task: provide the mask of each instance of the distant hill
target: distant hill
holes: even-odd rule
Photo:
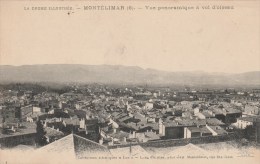
[[[202,85],[260,85],[260,71],[253,72],[249,72],[237,74],[216,73],[196,72],[172,72],[162,71],[151,69],[144,69],[139,67],[129,66],[96,65],[84,65],[62,64],[55,64],[51,65],[34,65],[14,66],[0,65],[0,82],[48,82],[67,83],[72,82],[91,83],[95,82],[102,83],[115,83],[138,84],[179,84]]]

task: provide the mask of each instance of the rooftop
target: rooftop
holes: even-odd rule
[[[36,133],[36,125],[35,123],[24,122],[20,123],[21,125],[18,129],[16,124],[11,125],[13,124],[9,124],[5,125],[5,126],[10,133],[4,134],[0,133],[0,138],[9,137],[13,136],[24,135],[29,134]],[[11,130],[12,126],[14,126],[15,132],[12,131],[11,133]],[[1,130],[3,129],[1,128],[0,128]]]
[[[250,117],[241,117],[237,119],[240,120],[244,120],[242,121],[253,122],[257,120],[255,119],[260,119],[260,116],[252,116]]]

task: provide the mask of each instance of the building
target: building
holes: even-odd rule
[[[209,110],[213,111],[212,112],[214,117],[220,120],[224,123],[227,124],[231,124],[236,122],[237,120],[237,118],[242,117],[242,111],[232,108],[214,108]]]
[[[25,122],[21,123],[9,123],[5,125],[4,129],[0,128],[1,131],[4,130],[4,133],[0,133],[0,143],[1,147],[14,147],[21,144],[26,145],[35,145],[36,129],[36,124],[34,123]]]
[[[212,134],[212,132],[205,126],[199,126],[195,127],[185,127],[184,130],[184,138],[200,137],[207,136],[211,136]]]
[[[223,135],[227,135],[229,133],[221,127],[219,126],[210,126],[206,125],[207,129],[211,132],[213,136]]]
[[[58,155],[61,157],[63,156],[61,155],[73,157],[77,159],[84,159],[88,157],[108,156],[111,156],[111,153],[110,153],[108,148],[104,146],[92,141],[82,137],[75,134],[71,134],[69,135],[64,137],[41,148],[40,147],[39,151],[47,153],[49,155]]]
[[[167,139],[175,139],[184,138],[184,126],[178,124],[180,123],[174,121],[172,122],[159,122],[159,135],[163,136],[162,137],[162,138]]]
[[[243,129],[244,129],[248,126],[253,125],[257,118],[260,118],[258,117],[250,116],[252,117],[244,117],[238,118],[236,123],[234,124],[238,127],[236,128]]]

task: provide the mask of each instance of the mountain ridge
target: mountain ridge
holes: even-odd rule
[[[148,68],[145,69],[137,66],[109,65],[95,65],[73,64],[44,64],[40,65],[26,65],[18,66],[4,65],[0,65],[0,82],[67,82],[71,82],[90,83],[94,82],[107,83],[123,83],[138,84],[142,83],[157,84],[173,84],[210,85],[208,84],[219,85],[225,84],[232,85],[260,85],[260,71],[255,71],[240,73],[224,73],[216,72],[212,73],[201,71],[195,71],[175,72],[165,71]]]

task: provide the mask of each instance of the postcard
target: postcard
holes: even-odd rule
[[[259,163],[260,157],[260,0],[88,0],[0,0],[0,164],[8,164],[97,163],[213,163]]]

